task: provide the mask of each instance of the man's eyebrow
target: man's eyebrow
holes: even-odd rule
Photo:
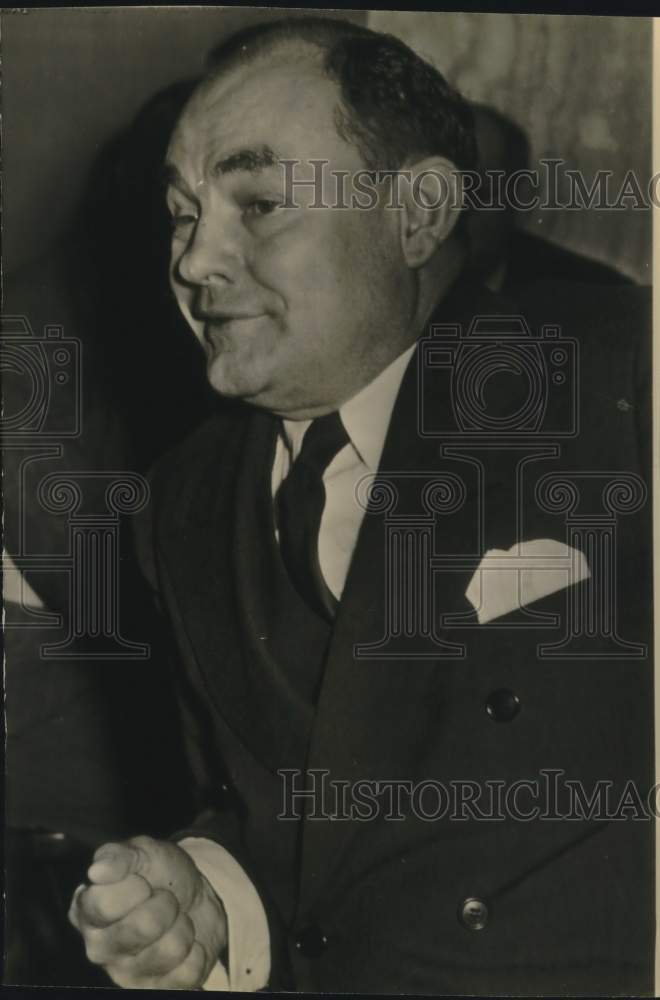
[[[278,165],[281,158],[270,146],[264,145],[254,148],[243,148],[229,154],[214,163],[211,172],[213,176],[243,171],[254,173]]]
[[[176,188],[187,197],[194,201],[195,196],[175,165],[168,162],[164,165],[162,173],[163,183],[165,188],[172,186]]]
[[[281,160],[281,156],[269,146],[264,145],[253,148],[243,148],[232,152],[214,162],[211,171],[212,176],[223,175],[242,171],[253,173],[278,165]],[[164,166],[162,176],[165,187],[173,186],[187,197],[195,200],[195,195],[175,165],[168,161]]]

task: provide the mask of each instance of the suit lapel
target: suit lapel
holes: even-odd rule
[[[405,374],[390,423],[370,508],[364,518],[336,620],[310,746],[308,767],[330,770],[330,777],[351,782],[409,777],[423,750],[429,726],[441,724],[441,700],[438,696],[438,679],[444,657],[461,657],[460,649],[442,624],[442,613],[463,612],[471,607],[463,595],[483,551],[483,519],[479,506],[481,469],[473,462],[444,455],[439,437],[420,434],[422,393],[433,393],[433,380],[427,380],[420,346]],[[395,591],[411,553],[405,546],[425,523],[430,553],[449,559],[447,571],[438,573],[430,592],[431,622],[417,621],[417,634],[409,637],[392,616],[392,587],[387,579],[387,549],[399,544],[397,562],[389,571]],[[306,822],[303,837],[301,902],[304,906],[341,866],[342,857],[361,825],[353,822]],[[474,312],[483,307],[461,283],[429,322],[469,322]],[[410,573],[404,587],[413,587],[412,612],[422,605],[428,582]],[[392,541],[399,527],[403,542]],[[394,492],[396,505],[389,504]]]
[[[271,474],[274,458],[278,421],[265,413],[256,411],[252,416],[245,444],[245,453],[251,459],[243,463],[237,482],[235,494],[233,560],[238,625],[244,656],[243,668],[251,694],[251,713],[255,713],[261,733],[259,739],[264,763],[273,773],[279,768],[301,767],[305,759],[312,725],[313,709],[288,681],[286,669],[271,654],[267,639],[272,624],[268,618],[266,595],[273,595],[281,584],[276,568],[278,564],[271,497]],[[256,461],[258,468],[256,476],[248,467]]]
[[[165,567],[175,606],[174,615],[182,625],[198,678],[214,710],[267,769],[300,765],[304,757],[311,719],[310,711],[283,683],[276,670],[270,671],[253,648],[263,630],[248,566],[263,541],[259,490],[255,491],[255,468],[271,471],[276,421],[265,414],[244,410],[234,418],[218,420],[208,427],[206,437],[194,454],[194,468],[182,470],[178,493],[170,503],[169,537],[164,538]],[[272,581],[262,579],[263,586],[274,586]]]

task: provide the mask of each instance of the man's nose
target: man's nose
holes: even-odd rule
[[[236,279],[242,257],[238,238],[230,225],[200,218],[186,246],[175,265],[175,275],[183,282],[192,285],[205,285],[217,282],[232,282]]]

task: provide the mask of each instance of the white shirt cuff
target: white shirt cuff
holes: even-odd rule
[[[254,991],[267,985],[270,974],[270,940],[267,918],[259,896],[253,884],[243,869],[228,851],[218,844],[205,838],[188,837],[179,842],[211,885],[223,904],[228,921],[228,970],[218,961],[202,989],[211,990]]]

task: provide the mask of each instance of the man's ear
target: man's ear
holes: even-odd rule
[[[459,219],[461,204],[460,174],[454,164],[441,157],[429,157],[416,162],[406,169],[410,174],[410,183],[406,183],[401,193],[404,210],[401,214],[401,247],[408,267],[417,268],[426,264],[441,244],[447,240]]]

